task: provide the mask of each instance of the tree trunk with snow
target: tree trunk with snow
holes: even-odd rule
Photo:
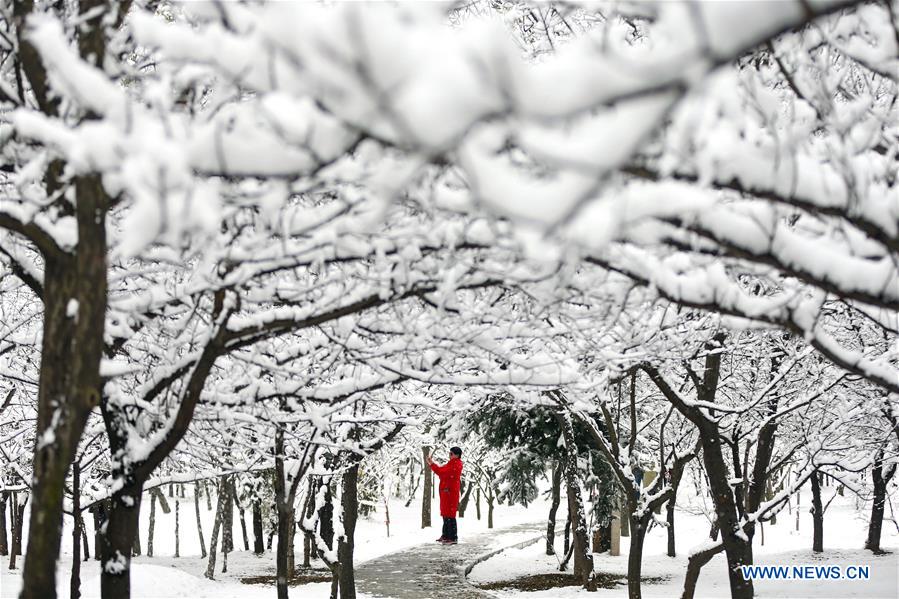
[[[101,592],[104,598],[124,599],[130,596],[130,565],[132,554],[138,535],[140,506],[142,497],[142,486],[127,483],[123,488],[114,493],[111,499],[111,505],[105,527],[105,533],[101,535]]]
[[[693,599],[695,594],[696,585],[702,568],[705,565],[716,555],[724,551],[724,545],[720,543],[711,547],[692,554],[689,556],[683,591],[680,599]]]
[[[728,563],[728,574],[732,599],[751,599],[754,595],[752,580],[744,580],[740,566],[751,564],[751,548],[747,537],[742,530],[733,490],[730,484],[731,477],[723,453],[717,425],[706,417],[698,407],[684,401],[654,368],[648,365],[641,365],[643,369],[672,404],[699,429],[699,436],[702,448],[702,458],[708,478],[716,513],[716,519],[723,540]],[[720,333],[708,345],[703,380],[697,384],[697,398],[707,405],[714,404],[720,373],[721,353],[716,350],[724,343],[725,335]]]
[[[237,506],[243,543],[244,545],[245,551],[249,551],[249,542],[245,518],[245,511],[241,503],[235,488],[232,483],[232,489],[235,506]]]

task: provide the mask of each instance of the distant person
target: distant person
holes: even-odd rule
[[[460,487],[463,464],[461,460],[462,450],[458,447],[452,447],[449,451],[449,459],[445,465],[437,465],[430,455],[427,459],[431,469],[439,478],[440,513],[443,519],[442,536],[436,541],[444,544],[456,544],[458,541],[456,515],[460,496]]]

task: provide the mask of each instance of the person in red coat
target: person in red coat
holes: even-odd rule
[[[456,515],[459,503],[461,482],[461,477],[463,466],[461,459],[462,451],[460,447],[451,447],[449,459],[445,465],[437,465],[429,455],[428,460],[431,469],[439,478],[440,513],[443,518],[443,524],[442,535],[437,541],[444,544],[456,544],[458,540],[457,531]]]

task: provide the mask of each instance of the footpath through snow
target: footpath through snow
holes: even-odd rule
[[[469,537],[463,537],[458,545],[423,544],[382,556],[359,565],[356,569],[357,590],[374,597],[389,597],[393,599],[480,599],[494,596],[473,586],[465,580],[464,571],[465,566],[482,554],[538,535],[545,530],[545,522],[518,525],[503,529],[485,532]]]

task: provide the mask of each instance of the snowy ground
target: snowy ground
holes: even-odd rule
[[[157,503],[153,558],[142,556],[134,558],[132,572],[132,595],[135,599],[144,598],[161,599],[179,597],[229,599],[274,596],[274,587],[243,584],[239,578],[275,574],[274,548],[260,557],[244,551],[237,510],[234,514],[234,545],[241,550],[229,553],[227,573],[221,574],[222,556],[218,554],[215,581],[204,578],[207,560],[201,559],[193,498],[180,499],[180,558],[174,558],[174,504],[170,514],[165,516]],[[406,509],[400,499],[390,503],[390,538],[386,534],[383,510],[366,519],[360,520],[357,526],[355,555],[357,564],[382,555],[434,540],[441,532],[436,499],[433,505],[432,529],[420,529],[420,498]],[[539,503],[531,508],[498,506],[494,514],[497,533],[490,546],[495,547],[510,545],[522,540],[527,536],[522,533],[502,533],[501,528],[521,523],[538,521],[546,517],[545,504]],[[82,596],[86,599],[99,596],[99,562],[93,559],[93,522],[88,520],[88,533],[92,555],[90,560],[82,564]],[[68,597],[71,562],[71,520],[67,518],[64,526],[62,554],[59,564],[57,585],[60,597]],[[8,560],[4,558],[0,567],[0,598],[17,597],[21,586],[21,557],[18,570],[8,571]],[[472,502],[466,518],[459,520],[460,543],[468,536],[487,530],[486,505],[479,521]],[[312,599],[328,597],[329,582],[291,587],[291,596]],[[213,510],[208,510],[205,499],[201,500],[202,528],[208,545],[213,523],[215,501],[213,497]],[[144,555],[147,549],[147,533],[149,517],[149,497],[145,495],[141,508],[141,542]],[[302,540],[297,535],[298,561],[302,559]],[[252,546],[251,520],[248,512],[247,523]],[[27,514],[24,534],[27,538]],[[368,596],[359,593],[360,599]]]
[[[899,598],[899,534],[891,519],[884,522],[883,547],[895,553],[877,557],[861,549],[866,531],[866,504],[856,511],[853,497],[837,497],[825,515],[825,553],[816,555],[811,552],[811,521],[806,504],[800,510],[800,532],[795,531],[795,507],[791,516],[784,511],[777,526],[765,525],[765,545],[755,544],[756,564],[870,564],[871,580],[864,582],[755,582],[758,597],[842,597]],[[132,589],[134,598],[254,598],[274,595],[274,587],[243,584],[239,578],[274,574],[274,551],[258,556],[242,550],[230,553],[228,573],[220,574],[222,560],[219,553],[214,582],[203,578],[207,560],[200,559],[193,498],[180,499],[181,558],[174,558],[174,511],[166,516],[158,506],[153,558],[135,557],[132,575]],[[679,597],[688,549],[707,540],[708,520],[702,515],[677,512],[677,558],[665,557],[666,537],[662,527],[654,527],[647,537],[643,568],[645,577],[666,577],[664,584],[643,584],[644,597]],[[358,523],[356,546],[357,563],[423,543],[431,543],[439,534],[439,520],[434,502],[433,528],[421,531],[419,500],[406,509],[398,499],[390,504],[391,534],[388,539],[382,511]],[[556,557],[542,555],[543,542],[518,550],[506,551],[475,567],[470,576],[473,582],[490,582],[556,570]],[[499,506],[494,514],[497,528],[489,547],[510,546],[531,536],[525,533],[502,533],[502,527],[543,520],[548,509],[542,501],[527,508]],[[698,597],[724,597],[729,595],[723,554],[704,567],[698,588]],[[538,592],[496,591],[504,597],[623,597],[623,590],[605,590],[589,595],[573,586]],[[71,559],[71,523],[67,519],[58,574],[59,597],[67,597]],[[621,556],[595,555],[596,571],[626,574],[627,537],[623,538]],[[82,590],[84,598],[99,597],[99,563],[92,558],[82,567]],[[9,572],[6,558],[0,566],[0,598],[16,597],[21,587],[20,570]],[[466,518],[459,520],[460,540],[486,529],[486,508],[478,521],[472,504]],[[328,597],[329,583],[316,583],[291,588],[292,598],[314,599]],[[214,515],[201,500],[202,527],[208,543]],[[146,553],[149,504],[147,497],[142,507],[141,542]],[[244,548],[235,510],[234,546]],[[87,523],[93,553],[93,529]]]
[[[765,546],[756,541],[754,549],[755,563],[762,565],[870,565],[870,581],[755,581],[757,597],[781,597],[795,599],[806,597],[855,597],[895,599],[899,596],[899,536],[893,521],[885,521],[882,547],[894,552],[880,557],[862,550],[867,525],[863,517],[856,512],[853,499],[838,497],[826,512],[824,533],[825,553],[815,555],[811,550],[811,518],[805,505],[800,511],[800,531],[795,530],[795,509],[791,515],[784,512],[777,525],[765,525]],[[709,528],[708,520],[703,516],[678,512],[676,516],[677,558],[666,557],[667,538],[665,529],[653,527],[646,539],[643,564],[643,577],[665,577],[666,581],[659,584],[643,584],[644,597],[678,597],[682,589],[687,554],[691,547],[706,541]],[[543,554],[543,543],[521,549],[507,551],[476,566],[469,577],[472,582],[479,583],[507,580],[523,576],[557,571],[557,558]],[[721,554],[703,568],[697,590],[697,597],[719,598],[729,596],[725,556]],[[511,590],[494,592],[505,597],[626,597],[625,589],[602,589],[596,593],[588,593],[576,586],[529,593]],[[607,553],[594,556],[595,571],[627,574],[628,537],[622,537],[621,556],[612,557]]]

